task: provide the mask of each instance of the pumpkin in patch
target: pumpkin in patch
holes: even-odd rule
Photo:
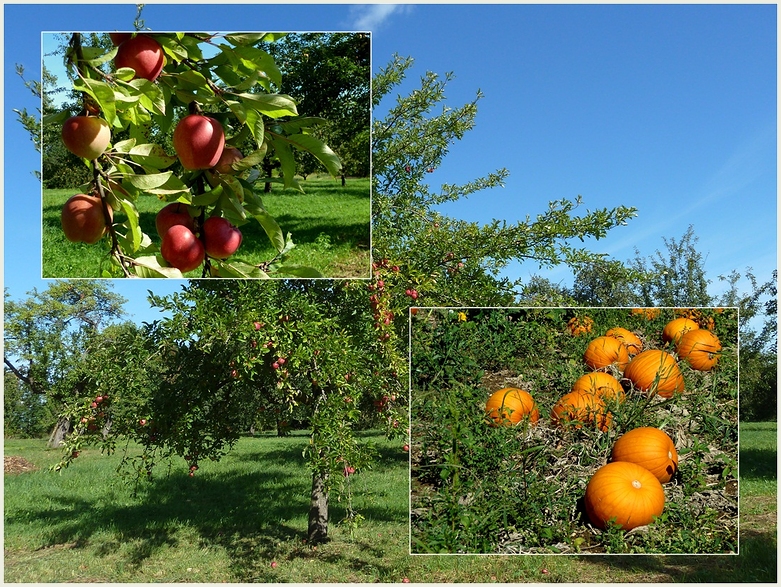
[[[619,370],[623,371],[629,361],[629,356],[627,348],[617,338],[605,336],[594,338],[588,345],[583,358],[586,364],[594,370],[599,370],[604,369],[612,365],[616,365]]]
[[[536,403],[530,394],[523,390],[515,388],[504,388],[493,393],[486,402],[485,410],[490,419],[493,426],[518,424],[524,417],[528,416],[530,422],[534,423],[539,420],[539,412]]]
[[[649,524],[663,512],[665,501],[664,489],[658,479],[646,469],[634,463],[617,461],[606,464],[596,471],[587,484],[584,500],[585,508],[588,518],[594,526],[604,529],[610,520],[624,530],[630,530],[637,527]]]
[[[661,397],[668,398],[672,397],[673,393],[684,391],[684,380],[675,358],[664,350],[650,349],[642,352],[633,358],[624,371],[624,377],[630,380],[636,388],[646,392],[656,391]]]
[[[583,334],[591,332],[593,325],[593,319],[587,316],[582,317],[574,317],[569,320],[567,324],[567,327],[570,333],[574,336],[579,336]]]
[[[680,317],[672,320],[666,324],[663,330],[662,337],[663,341],[677,343],[677,340],[684,334],[689,331],[699,329],[699,324],[687,317]]]
[[[633,356],[642,351],[643,345],[642,341],[636,334],[629,330],[621,327],[615,327],[608,330],[605,335],[616,338],[626,346],[629,355]]]
[[[616,440],[611,453],[611,460],[634,463],[643,467],[649,471],[662,483],[668,483],[677,470],[678,466],[678,456],[672,439],[663,431],[657,428],[649,427],[640,427],[628,431]]]
[[[625,399],[625,393],[620,383],[615,377],[608,373],[600,371],[596,371],[591,373],[584,375],[577,379],[573,385],[572,391],[581,391],[596,395],[607,400],[612,400],[616,399],[622,403]]]
[[[652,320],[656,318],[660,315],[660,310],[657,308],[635,308],[631,310],[631,315],[636,315],[643,316],[647,320]]]
[[[679,358],[684,359],[690,364],[693,369],[701,371],[708,371],[714,368],[718,362],[719,357],[722,347],[718,338],[714,333],[706,329],[698,329],[687,332],[680,338],[676,347]]]
[[[584,424],[592,425],[605,432],[609,427],[612,420],[612,415],[607,409],[603,400],[596,394],[580,390],[576,390],[566,394],[552,407],[551,418],[554,425],[563,426],[573,426],[580,429]]]

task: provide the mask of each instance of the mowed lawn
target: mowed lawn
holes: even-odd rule
[[[412,582],[775,582],[777,578],[777,430],[776,423],[742,424],[740,438],[740,555],[713,556],[531,556],[437,556],[409,554],[408,513],[409,487],[408,458],[399,441],[388,442],[379,434],[365,433],[380,453],[373,470],[362,471],[351,478],[354,506],[365,519],[353,532],[340,521],[346,513],[342,503],[333,501],[329,542],[315,548],[305,543],[310,479],[300,456],[309,438],[303,430],[283,439],[271,435],[243,439],[221,462],[205,462],[194,478],[188,477],[184,462],[176,462],[169,473],[161,467],[158,479],[150,485],[142,484],[136,496],[115,473],[120,456],[105,456],[94,450],[85,451],[71,468],[57,475],[46,470],[59,459],[59,452],[45,449],[43,440],[5,440],[5,455],[22,457],[34,464],[38,470],[5,475],[5,581],[10,582],[224,582],[400,582],[406,577]]]
[[[291,233],[295,247],[287,258],[287,264],[314,267],[326,278],[370,278],[370,220],[371,210],[369,178],[349,178],[343,188],[339,179],[313,176],[300,182],[305,193],[275,185],[271,193],[261,194],[267,211],[274,217],[284,233]],[[101,277],[102,268],[108,268],[109,239],[105,238],[97,244],[71,243],[65,238],[61,228],[60,215],[63,204],[79,190],[73,189],[43,190],[42,221],[42,278]],[[240,227],[243,237],[242,244],[234,257],[256,265],[271,260],[276,254],[267,236],[256,220],[250,218],[248,222]],[[155,228],[155,216],[164,204],[155,197],[140,197],[136,204],[139,211],[141,228],[158,246],[160,241]],[[189,278],[202,276],[199,269],[185,274]],[[117,211],[114,222],[124,222],[124,215]],[[263,185],[259,183],[256,187],[262,193]]]

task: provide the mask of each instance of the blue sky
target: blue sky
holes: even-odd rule
[[[415,66],[396,94],[411,91],[425,71],[456,74],[447,91],[448,104],[455,107],[473,99],[478,89],[486,96],[479,102],[476,128],[455,145],[439,169],[429,176],[432,184],[466,182],[504,166],[511,172],[504,189],[487,191],[443,209],[451,215],[484,223],[497,217],[512,222],[543,212],[550,200],[583,196],[583,210],[622,205],[637,206],[639,216],[590,247],[623,261],[633,258],[636,246],[644,257],[664,247],[662,237],[679,239],[692,223],[709,278],[751,266],[763,282],[777,265],[777,58],[775,5],[354,5],[296,4],[182,5],[148,3],[141,16],[152,30],[372,30],[374,70],[387,64],[394,53],[415,58]],[[5,5],[4,116],[4,284],[16,299],[34,287],[45,290],[48,282],[40,279],[40,185],[30,172],[39,165],[39,156],[13,114],[13,108],[35,109],[35,100],[14,72],[14,63],[24,64],[28,79],[38,79],[41,31],[131,29],[136,5],[46,5]],[[126,309],[138,320],[153,318],[146,305],[146,289],[165,294],[182,286],[159,279],[115,281],[114,290],[131,300]],[[539,271],[535,266],[512,266],[507,273],[514,278],[539,273],[557,282],[570,283],[568,270]],[[379,118],[391,104],[385,102],[376,113]]]

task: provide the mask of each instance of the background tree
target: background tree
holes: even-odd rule
[[[680,240],[663,238],[666,249],[665,253],[658,250],[652,256],[642,257],[638,250],[630,267],[647,277],[635,284],[635,292],[640,306],[663,306],[672,307],[705,306],[711,305],[715,300],[708,294],[708,281],[705,276],[704,264],[705,260],[696,247],[699,239],[694,232],[694,227],[690,225]]]
[[[344,186],[345,175],[364,177],[369,176],[370,158],[370,34],[320,33],[287,34],[279,43],[269,44],[266,48],[276,59],[284,75],[280,91],[293,97],[298,101],[301,112],[327,120],[324,124],[316,128],[315,133],[335,150],[342,161],[342,181]],[[320,166],[314,157],[301,152],[298,156],[300,173],[305,177]]]
[[[28,293],[28,298],[20,302],[10,299],[7,289],[5,293],[5,329],[4,362],[6,367],[21,383],[31,402],[37,401],[48,409],[61,413],[68,401],[82,393],[86,385],[79,368],[90,340],[110,322],[123,316],[122,306],[126,300],[114,292],[103,282],[72,280],[64,280],[52,283],[43,293],[34,289]],[[50,438],[50,445],[59,446],[72,425],[70,418],[63,413],[55,425]],[[30,409],[38,409],[34,403],[29,403]]]

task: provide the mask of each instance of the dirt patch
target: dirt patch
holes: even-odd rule
[[[4,456],[4,470],[5,474],[20,474],[37,470],[37,467],[22,457],[16,456]]]

